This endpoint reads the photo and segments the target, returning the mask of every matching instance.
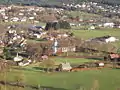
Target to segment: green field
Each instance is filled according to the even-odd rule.
[[[72,31],[75,35],[76,36],[80,38],[86,39],[98,37],[102,36],[109,35],[116,37],[120,39],[120,35],[119,32],[120,34],[120,29],[104,29],[100,30],[72,30]]]
[[[71,12],[67,11],[66,11],[68,15],[69,15],[75,18],[77,16],[78,16],[82,19],[86,19],[87,20],[88,19],[97,17],[98,18],[102,16],[96,14],[92,14],[90,13],[79,11],[69,11]]]
[[[55,72],[49,73],[41,72],[37,66],[37,68],[33,66],[27,66],[27,67],[15,69],[11,69],[13,70],[10,72],[6,73],[7,81],[15,81],[19,79],[17,78],[22,78],[21,81],[22,82],[27,83],[27,84],[36,86],[38,85],[48,87],[50,87],[50,90],[117,90],[117,88],[120,88],[120,80],[119,73],[120,75],[119,69],[111,69],[93,70],[88,71],[72,72]],[[79,63],[81,63],[85,61],[83,60],[89,61],[86,59],[79,59]],[[70,59],[68,58],[69,61],[73,63],[76,63],[76,61],[74,62],[75,59]],[[33,89],[29,89],[25,88],[27,89],[21,89],[24,90],[35,90]],[[96,88],[97,89],[92,89],[92,88]],[[63,60],[58,59],[61,61]],[[9,90],[9,89],[10,88],[6,89]],[[83,88],[85,89],[82,89]]]
[[[74,58],[69,58],[60,57],[56,58],[52,58],[58,63],[67,62],[74,64],[78,64],[86,62],[93,61],[88,59],[82,58],[83,59],[76,58],[72,59]]]

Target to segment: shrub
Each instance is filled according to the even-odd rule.
[[[54,69],[55,61],[50,59],[46,60],[44,60],[40,65],[44,67],[42,68],[45,68],[47,72],[53,70]]]
[[[60,27],[62,29],[71,29],[70,24],[66,21],[59,21]]]

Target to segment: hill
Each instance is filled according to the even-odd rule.
[[[112,4],[110,5],[120,4],[120,0],[0,0],[0,4],[13,4],[20,3],[24,4],[28,4],[32,5],[30,4],[39,5],[47,5],[45,4],[54,5],[59,5],[63,3],[79,3],[85,1],[89,1],[87,2],[92,1],[97,2],[105,4]]]

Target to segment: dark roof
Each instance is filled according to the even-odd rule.
[[[41,26],[35,26],[35,28],[39,29],[43,27]]]

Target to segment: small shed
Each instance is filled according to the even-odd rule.
[[[58,68],[59,68],[60,71],[70,71],[72,68],[70,64],[71,63],[65,62],[67,63],[61,63]]]

